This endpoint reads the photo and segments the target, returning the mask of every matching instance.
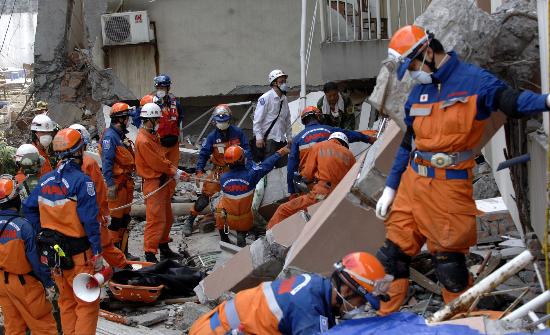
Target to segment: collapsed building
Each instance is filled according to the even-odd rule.
[[[379,1],[375,9],[367,5],[368,29],[354,23],[348,33],[350,22],[358,17],[347,13],[364,12],[349,1],[329,1],[307,14],[319,13],[319,27],[312,34],[316,48],[312,49],[312,81],[308,83],[309,91],[318,91],[322,81],[335,80],[352,96],[357,109],[358,127],[377,129],[383,118],[392,119],[384,125],[378,141],[373,146],[353,148],[358,156],[356,164],[326,200],[292,216],[243,249],[222,245],[222,253],[218,252],[218,241],[205,233],[187,240],[190,251],[208,264],[209,275],[195,288],[196,296],[176,301],[167,300],[150,307],[106,303],[108,309],[139,321],[141,329],[113,322],[121,319],[103,314],[98,333],[168,333],[173,329],[184,330],[190,327],[194,319],[227,296],[265,281],[305,272],[330,273],[334,262],[351,251],[362,250],[374,253],[384,241],[384,224],[375,215],[373,210],[385,184],[385,180],[402,137],[403,104],[414,82],[409,78],[399,82],[394,77],[391,67],[379,66],[385,57],[388,39],[399,23],[413,22],[434,32],[448,50],[454,49],[463,59],[488,69],[520,89],[548,90],[548,74],[539,70],[542,41],[548,45],[548,36],[542,37],[536,1],[506,1],[491,14],[481,9],[488,2],[435,0],[414,2],[409,14],[394,16],[391,1]],[[156,38],[143,44],[114,48],[103,45],[101,15],[120,10],[114,2],[53,0],[39,4],[36,39],[32,99],[49,101],[51,117],[64,126],[77,122],[83,123],[97,135],[109,124],[105,113],[115,101],[126,101],[136,105],[138,98],[150,90],[146,83],[158,72],[164,72],[173,54],[158,62],[158,49],[170,47],[160,37],[168,30],[159,23],[153,25]],[[487,161],[478,168],[478,246],[472,252],[471,268],[480,282],[500,266],[534,245],[544,244],[546,200],[540,195],[545,193],[546,158],[548,126],[540,117],[529,120],[508,120],[500,113],[494,113],[480,149]],[[222,75],[230,84],[223,86],[205,75],[196,91],[185,84],[175,89],[195,96],[178,93],[189,113],[187,146],[182,148],[181,166],[195,167],[197,145],[209,129],[209,111],[216,103],[234,103],[235,119],[250,133],[254,101],[266,88],[260,80],[270,68],[254,62],[251,66],[255,78],[245,77],[231,81],[226,78],[239,77],[243,70]],[[534,262],[497,287],[499,291],[516,290],[496,302],[484,301],[484,308],[506,310],[511,304],[526,303],[547,290],[541,278],[548,275],[542,262]],[[413,265],[412,280],[415,284],[405,308],[428,317],[444,306],[438,297],[440,290],[430,271],[430,263],[420,255]],[[258,190],[256,202],[258,219],[269,218],[278,204],[288,196],[285,189],[286,171],[281,169],[272,172]],[[15,127],[8,129],[6,138],[14,145],[22,143],[33,115],[27,105],[14,118]],[[122,1],[124,11],[144,10],[159,15],[178,8],[173,3],[166,7],[141,4],[137,1]],[[190,196],[172,205],[180,219],[188,213],[196,188],[186,185],[180,191],[180,196]],[[531,162],[497,172],[498,163],[531,152]],[[124,62],[129,53],[140,53],[154,64]],[[355,65],[335,71],[335,59],[344,57]],[[131,237],[137,246],[142,222],[138,219]],[[286,59],[290,74],[298,77],[297,65]],[[351,69],[361,62],[367,63],[356,76]],[[136,206],[132,214],[137,218],[144,216],[142,207]],[[319,94],[309,93],[307,103],[315,104]],[[484,321],[477,328],[486,332],[491,325]],[[176,71],[177,80],[183,81],[188,74]],[[131,70],[137,67],[145,69],[134,77]],[[463,321],[469,325],[480,321],[471,317]],[[232,10],[245,10],[236,3],[231,3]],[[293,109],[295,121],[299,105],[295,100]],[[195,11],[205,10],[213,4],[204,4]],[[222,57],[209,60],[218,65]],[[192,65],[202,63],[192,58]],[[199,70],[207,71],[205,63]],[[542,312],[538,305],[533,311]],[[237,53],[223,56],[230,58]]]

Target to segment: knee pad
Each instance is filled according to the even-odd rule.
[[[387,274],[393,275],[395,279],[404,278],[409,278],[410,273],[409,268],[411,261],[411,257],[404,253],[400,248],[400,247],[387,238],[384,244],[377,252],[376,255],[377,259],[381,262],[384,267]]]
[[[205,195],[201,194],[201,196],[200,194],[195,202],[194,207],[195,211],[199,213],[201,212],[208,206],[209,202],[209,197],[208,197]]]
[[[109,230],[113,231],[117,231],[122,228],[125,228],[124,217],[123,218],[119,218],[111,217],[111,222],[109,226],[108,227]]]
[[[469,273],[466,264],[466,259],[464,254],[460,253],[446,252],[437,253],[432,256],[432,260],[435,268],[436,274],[441,284],[450,292],[457,293],[463,290],[468,286],[469,278]]]

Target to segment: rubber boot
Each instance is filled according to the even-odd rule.
[[[182,231],[185,237],[188,237],[192,235],[193,230],[193,226],[196,216],[190,215],[185,221],[183,225]]]
[[[242,248],[246,246],[246,238],[247,232],[237,232],[237,246]]]
[[[229,238],[228,234],[226,234],[223,230],[219,230],[219,233],[221,241],[223,242],[232,244],[232,243]]]
[[[145,261],[148,262],[154,263],[158,263],[158,259],[156,257],[155,253],[149,252],[145,252]]]
[[[184,256],[175,252],[171,250],[168,243],[161,243],[160,245],[159,243],[160,259],[161,261],[170,259],[173,260],[181,260],[185,257]]]

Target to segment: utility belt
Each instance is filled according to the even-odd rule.
[[[431,178],[443,180],[461,179],[465,180],[471,178],[472,174],[471,169],[443,169],[426,166],[417,163],[411,159],[410,164],[412,168],[418,175]]]
[[[246,219],[252,217],[252,211],[247,212],[244,214],[240,215],[236,215],[228,214],[226,210],[222,208],[216,208],[215,212],[215,216],[230,220],[235,221]]]
[[[72,256],[77,255],[84,252],[90,248],[90,244],[87,237],[76,238],[67,236],[51,229],[41,229],[37,237],[37,246],[39,251],[41,263],[46,265],[51,268],[59,268],[63,270],[69,270],[74,268],[74,262]]]
[[[462,162],[470,160],[474,158],[474,154],[472,150],[468,150],[466,151],[449,153],[445,153],[437,152],[439,153],[420,151],[414,151],[410,154],[413,161],[418,158],[431,163],[432,166],[436,168],[445,168],[455,166]]]

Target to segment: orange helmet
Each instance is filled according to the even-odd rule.
[[[16,186],[16,182],[12,176],[8,174],[5,174],[0,176],[0,204],[9,201],[13,199],[18,195],[18,191]]]
[[[110,114],[111,117],[119,117],[128,116],[131,108],[128,104],[120,102],[113,104]]]
[[[59,131],[55,136],[53,140],[53,151],[57,152],[58,156],[63,157],[69,156],[77,151],[84,145],[84,141],[81,134],[78,130],[71,128],[66,128]]]
[[[401,80],[412,60],[416,57],[428,46],[431,39],[433,39],[433,34],[428,32],[419,26],[412,25],[408,25],[401,28],[393,34],[388,47],[388,51],[389,57],[394,59],[400,63],[397,72],[398,79]]]
[[[233,145],[226,149],[226,150],[224,154],[224,159],[227,164],[232,164],[240,161],[244,159],[244,152],[243,148],[237,145]]]
[[[394,277],[386,274],[383,266],[375,256],[365,252],[354,252],[343,257],[342,261],[335,264],[336,271],[340,276],[344,283],[348,286],[357,294],[364,297],[375,309],[379,309],[379,300],[373,297],[385,295]]]
[[[156,99],[157,100],[159,99],[155,97],[157,96],[150,95],[146,95],[142,97],[140,101],[140,106],[143,106],[148,103],[156,103]]]
[[[303,124],[305,125],[304,122],[305,118],[309,116],[313,116],[318,120],[320,120],[321,115],[321,111],[315,106],[309,106],[305,107],[300,116]]]

